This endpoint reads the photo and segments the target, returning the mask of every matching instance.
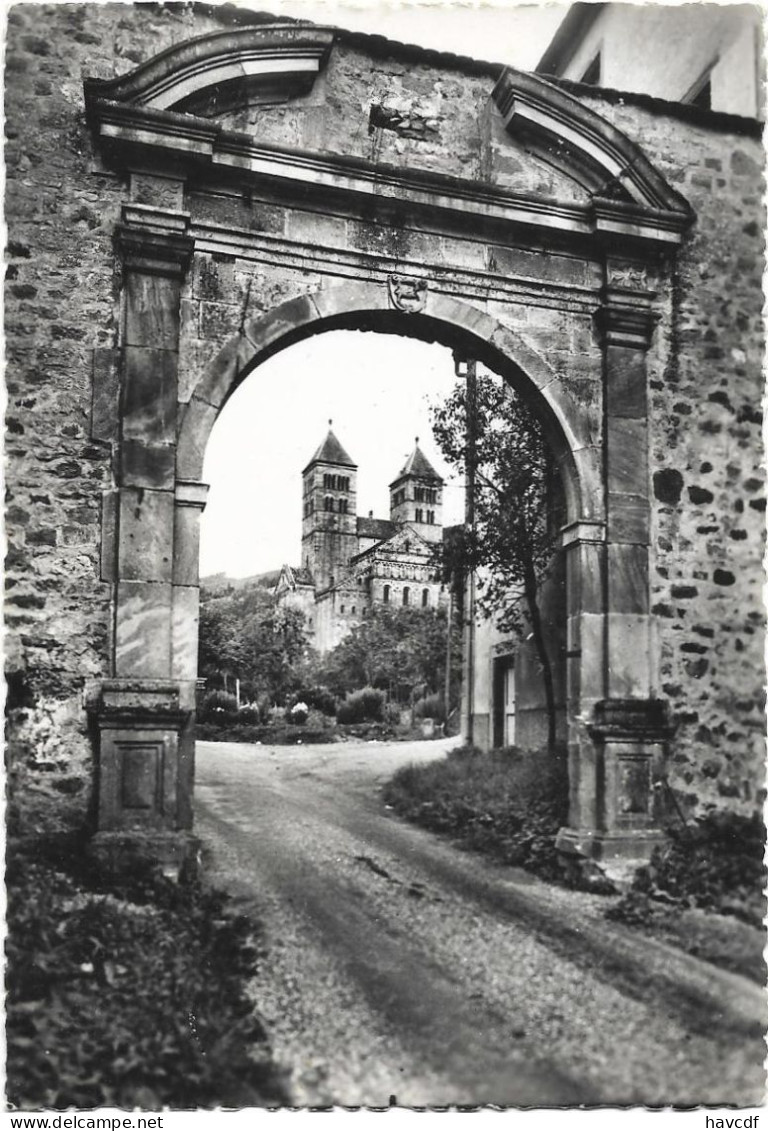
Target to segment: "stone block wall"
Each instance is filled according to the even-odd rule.
[[[762,804],[765,754],[763,557],[765,536],[765,474],[762,436],[763,366],[763,152],[754,124],[714,115],[688,119],[670,114],[664,104],[617,104],[607,97],[584,97],[584,101],[638,141],[669,182],[687,197],[698,219],[667,277],[670,295],[649,356],[650,432],[653,520],[651,603],[658,635],[657,694],[669,700],[676,729],[668,780],[685,806],[695,812],[726,807],[748,812]]]

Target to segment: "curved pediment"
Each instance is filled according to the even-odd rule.
[[[595,197],[632,203],[651,209],[690,216],[690,209],[686,202],[650,163],[638,145],[604,118],[555,86],[535,76],[506,69],[494,87],[493,98],[511,135],[519,139],[537,156],[564,172]]]
[[[208,117],[234,106],[257,102],[279,102],[308,93],[325,62],[335,34],[328,29],[309,25],[279,23],[217,32],[185,41],[166,50],[115,80],[87,80],[86,91],[92,97],[159,110],[173,110]]]
[[[620,236],[667,246],[678,244],[693,217],[689,206],[650,163],[638,145],[600,115],[550,83],[533,76],[470,61],[304,23],[267,23],[208,34],[173,46],[115,80],[85,80],[87,116],[108,161],[129,168],[159,157],[180,171],[205,168],[208,181],[265,186],[296,194],[321,209],[332,206],[348,213],[423,216],[468,227],[560,233],[566,238],[599,235],[611,241]],[[491,80],[498,117],[488,130],[481,128]],[[417,77],[402,68],[414,52],[421,52]],[[312,92],[315,79],[328,62],[328,80]],[[391,73],[383,83],[379,77],[391,58]],[[295,100],[289,116],[278,103]]]

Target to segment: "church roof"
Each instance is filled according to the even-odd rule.
[[[387,539],[395,532],[396,526],[391,520],[385,519],[378,519],[371,516],[367,517],[362,516],[358,516],[356,529],[358,536],[368,538],[373,538],[380,541]]]
[[[417,440],[415,448],[409,457],[393,483],[397,482],[401,479],[409,476],[443,482],[442,478],[434,469],[420,448]]]
[[[314,463],[321,462],[354,468],[358,467],[345,450],[330,427],[327,435],[306,466],[304,471]]]
[[[311,572],[303,567],[292,567],[286,564],[282,568],[281,572],[275,587],[275,590],[287,588],[294,589],[298,586],[305,586],[314,587],[314,581]]]

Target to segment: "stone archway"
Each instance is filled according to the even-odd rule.
[[[573,98],[539,80],[504,71],[493,90],[500,135],[520,137],[527,153],[541,152],[587,196],[583,204],[513,193],[504,185],[350,159],[345,154],[291,149],[230,132],[210,118],[231,97],[301,99],[335,48],[328,31],[291,25],[224,33],[180,45],[121,79],[85,85],[90,120],[105,159],[127,177],[129,192],[116,233],[123,269],[122,396],[116,443],[116,489],[104,502],[103,572],[114,585],[113,678],[104,682],[95,710],[99,733],[99,835],[106,844],[143,830],[167,856],[180,852],[192,823],[198,528],[206,490],[201,478],[205,443],[218,413],[240,381],[270,354],[312,334],[343,327],[395,330],[461,347],[506,376],[538,407],[561,468],[569,517],[562,534],[567,570],[568,731],[571,787],[570,827],[561,837],[563,847],[593,856],[642,855],[655,838],[652,772],[666,741],[663,706],[654,696],[648,583],[649,499],[647,440],[646,355],[653,330],[661,266],[691,220],[689,209],[628,138]],[[239,322],[205,363],[196,366],[183,306],[196,310],[198,330],[214,305]],[[268,229],[246,229],[227,218],[231,199],[253,201],[256,191]],[[214,276],[223,262],[231,281],[201,284],[203,268]],[[236,264],[249,277],[244,300],[237,289]]]

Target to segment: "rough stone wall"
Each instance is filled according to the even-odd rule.
[[[760,140],[721,125],[711,128],[639,107],[591,97],[583,100],[637,140],[668,181],[690,201],[698,219],[668,279],[671,294],[649,358],[650,426],[653,521],[652,604],[659,636],[658,694],[670,700],[677,729],[669,771],[670,783],[692,811],[726,807],[747,811],[762,803],[765,753],[763,560],[765,527],[765,475],[762,437],[763,353],[763,154]]]
[[[84,705],[90,682],[109,674],[110,587],[100,580],[101,494],[112,484],[111,441],[116,415],[116,356],[119,284],[111,242],[125,188],[95,160],[83,113],[83,76],[108,77],[127,70],[162,47],[206,29],[186,15],[138,10],[127,6],[17,5],[9,12],[6,63],[6,218],[8,232],[5,298],[6,418],[6,669],[8,680],[8,739],[11,821],[23,796],[25,828],[73,827],[88,819],[93,778],[91,744]],[[93,382],[103,394],[91,411]]]

